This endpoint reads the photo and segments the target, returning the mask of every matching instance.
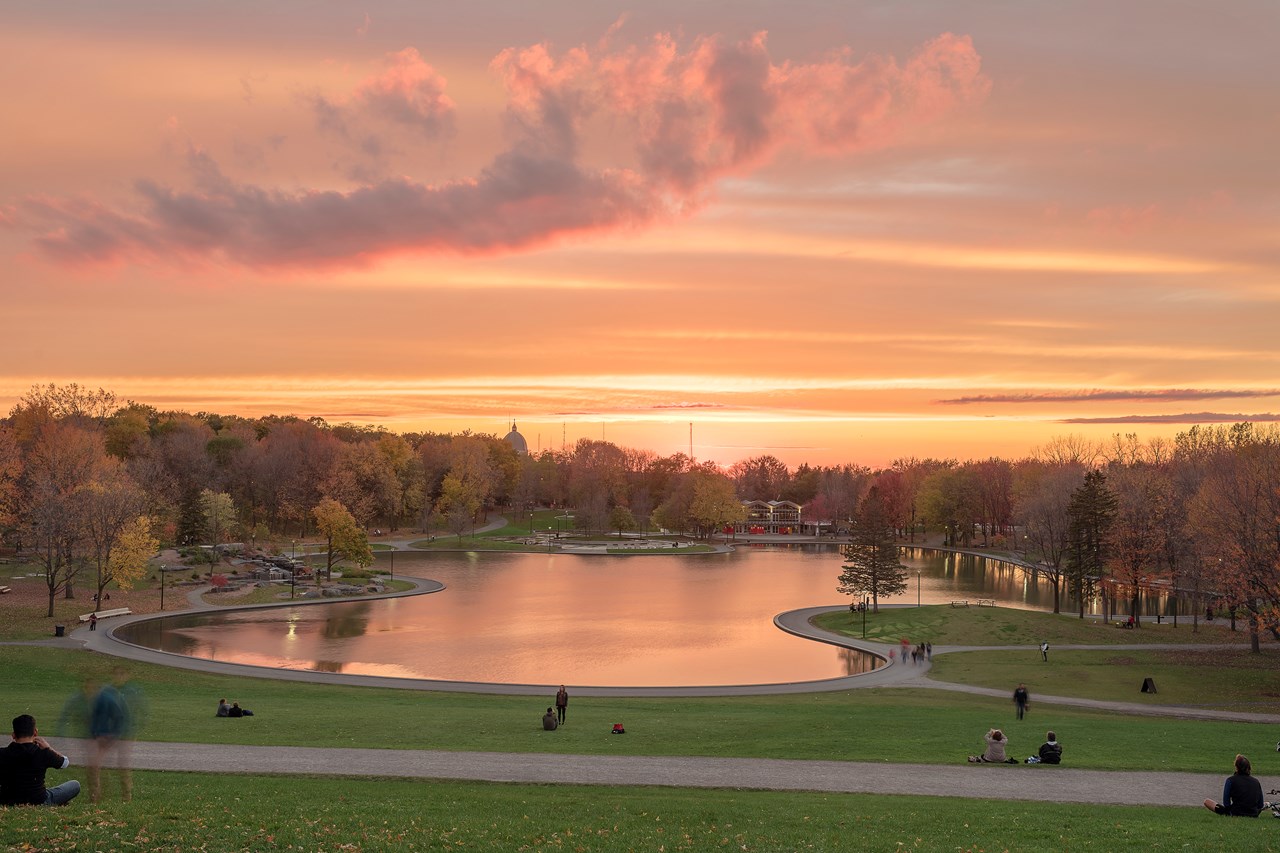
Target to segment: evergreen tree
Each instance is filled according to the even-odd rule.
[[[877,488],[873,486],[852,520],[850,543],[841,550],[845,564],[839,579],[838,593],[871,597],[873,612],[878,612],[879,597],[900,594],[906,590],[908,581],[906,567],[899,562],[899,547],[895,541],[892,523]]]
[[[1094,583],[1102,576],[1107,557],[1108,534],[1117,513],[1117,499],[1107,485],[1105,473],[1099,471],[1091,471],[1085,475],[1083,484],[1073,491],[1068,509],[1070,546],[1067,555],[1067,574],[1075,589],[1079,606],[1079,617],[1084,618],[1086,598],[1092,594]]]

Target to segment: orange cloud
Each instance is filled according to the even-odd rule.
[[[970,39],[947,34],[930,41],[902,65],[891,57],[868,57],[854,63],[849,49],[814,64],[773,63],[763,33],[733,45],[715,37],[700,38],[684,51],[670,35],[659,35],[643,46],[574,48],[556,56],[546,44],[502,51],[491,63],[507,90],[510,144],[473,178],[431,185],[406,178],[367,180],[351,191],[283,190],[236,182],[204,151],[191,152],[192,188],[180,189],[143,179],[135,183],[141,206],[126,211],[89,199],[29,199],[21,208],[20,225],[36,232],[35,242],[50,258],[67,263],[130,262],[173,264],[209,260],[253,267],[358,265],[387,254],[409,252],[504,252],[543,245],[559,237],[641,227],[695,210],[705,203],[716,179],[760,166],[787,145],[841,154],[888,142],[908,129],[986,96],[989,87]],[[445,93],[445,82],[411,47],[390,56],[385,68],[340,102],[318,96],[312,101],[323,126],[344,134],[365,113],[435,134],[449,128],[455,105]],[[584,154],[593,118],[629,129],[635,147],[626,163],[593,164]],[[376,155],[378,140],[368,136],[360,144]]]

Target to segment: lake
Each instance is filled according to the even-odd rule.
[[[862,673],[877,666],[875,657],[786,634],[772,623],[778,613],[804,607],[847,604],[849,599],[835,592],[842,562],[834,545],[749,545],[727,554],[619,557],[516,553],[395,553],[394,573],[441,581],[447,588],[439,593],[400,598],[174,616],[124,627],[116,632],[131,643],[201,658],[271,667],[418,679],[513,684],[623,686],[747,685],[820,680]],[[907,593],[881,602],[915,605],[990,597],[1005,606],[1048,610],[1052,605],[1052,589],[1011,565],[981,558],[910,547],[902,551],[911,579]]]

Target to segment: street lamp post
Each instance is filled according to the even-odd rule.
[[[921,573],[919,570],[917,573],[917,607],[919,608],[921,605],[920,589],[921,579]]]
[[[865,595],[862,604],[862,639],[866,640],[866,615],[867,612],[866,599]]]
[[[162,564],[159,568],[160,594],[160,608],[163,613],[165,607],[165,566]]]
[[[297,570],[296,557],[296,551],[297,541],[292,539],[291,546],[291,599],[295,598],[296,588],[296,574]]]

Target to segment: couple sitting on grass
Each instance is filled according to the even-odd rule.
[[[980,755],[971,755],[967,758],[970,763],[1005,763],[1018,764],[1017,758],[1007,757],[1007,739],[1000,729],[990,729],[984,737],[988,748]],[[1029,757],[1025,762],[1031,764],[1037,763],[1060,764],[1063,747],[1056,741],[1056,734],[1049,730],[1046,743],[1042,744],[1037,755]]]

